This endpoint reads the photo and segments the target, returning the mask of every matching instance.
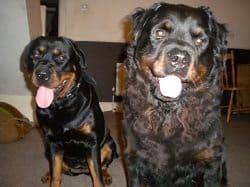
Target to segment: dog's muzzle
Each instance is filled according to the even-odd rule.
[[[45,82],[43,81],[48,81],[50,78],[50,73],[49,72],[45,70],[40,70],[42,71],[36,71],[36,76],[38,80],[38,81]]]
[[[48,66],[50,65],[48,64],[51,64],[49,60],[41,60],[38,62],[38,66],[36,68],[36,73],[35,71],[36,78],[38,81],[42,83],[42,82],[46,82],[49,81],[51,73]]]

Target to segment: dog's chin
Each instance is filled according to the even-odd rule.
[[[152,89],[153,93],[152,93],[155,97],[156,99],[161,101],[164,102],[171,102],[178,101],[180,98],[182,94],[181,92],[177,97],[172,97],[164,96],[160,90],[160,86],[159,83],[156,83],[156,85],[154,85],[154,89]]]
[[[65,79],[63,80],[62,80],[60,84],[59,84],[54,88],[56,95],[61,97],[65,96],[65,94],[69,91],[65,89],[69,86],[68,83],[69,85],[69,80]]]

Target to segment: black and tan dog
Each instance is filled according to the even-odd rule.
[[[158,3],[147,9],[138,8],[132,16],[134,38],[128,49],[128,62],[126,63],[128,71],[128,85],[125,95],[124,109],[125,107],[124,123],[128,145],[126,159],[128,167],[128,187],[135,187],[217,187],[226,182],[226,174],[222,125],[220,110],[220,101],[221,91],[219,82],[223,66],[222,58],[226,50],[226,38],[227,32],[225,26],[217,22],[209,9],[205,7],[194,8],[183,5],[174,5],[163,3]]]
[[[36,110],[38,121],[44,133],[47,145],[50,164],[51,187],[59,187],[61,184],[61,177],[62,173],[73,175],[84,173],[90,173],[92,178],[94,187],[102,187],[106,184],[111,184],[111,176],[107,173],[107,168],[112,161],[117,155],[116,150],[116,146],[105,125],[104,117],[99,105],[99,102],[94,87],[95,81],[85,73],[86,64],[84,55],[72,40],[61,37],[39,37],[28,44],[23,53],[23,65],[28,73],[28,77],[37,89],[35,99],[37,106]]]

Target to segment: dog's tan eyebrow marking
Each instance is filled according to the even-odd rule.
[[[57,56],[61,54],[61,50],[56,48],[52,50],[53,55]]]
[[[199,35],[203,33],[204,33],[204,31],[202,27],[196,27],[193,31],[194,36],[195,35]]]
[[[165,29],[170,30],[172,29],[172,24],[171,23],[167,21],[164,25],[165,27]]]
[[[46,49],[46,47],[44,46],[39,46],[38,50],[40,51],[38,52],[44,53]]]

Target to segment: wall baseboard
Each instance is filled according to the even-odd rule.
[[[12,105],[18,109],[18,110],[32,121],[35,119],[34,109],[35,107],[34,101],[32,96],[30,95],[0,95],[0,100],[1,102],[5,102]],[[116,106],[112,105],[112,102],[100,102],[100,105],[103,112],[115,110],[114,107]]]

